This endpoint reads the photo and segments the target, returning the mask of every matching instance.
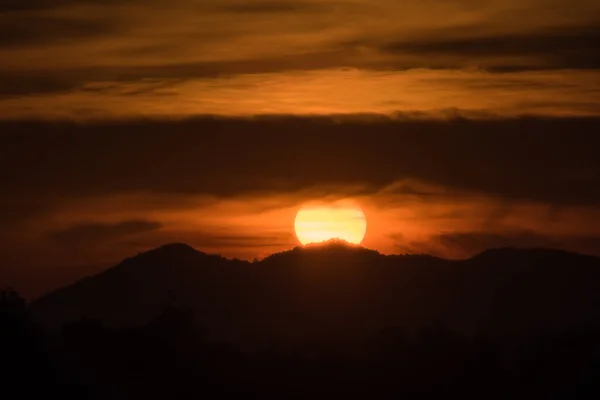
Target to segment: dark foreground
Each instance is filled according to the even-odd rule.
[[[265,345],[251,351],[239,349],[232,345],[208,340],[190,314],[170,308],[145,326],[125,329],[108,328],[98,321],[85,318],[65,325],[59,333],[46,333],[29,320],[25,303],[13,291],[3,291],[0,312],[0,357],[2,361],[2,391],[5,398],[25,398],[122,399],[255,398],[289,399],[312,398],[430,398],[442,396],[461,396],[456,398],[498,399],[513,398],[600,398],[600,327],[584,326],[569,330],[555,331],[540,330],[527,335],[491,338],[477,335],[460,335],[438,326],[411,332],[398,328],[387,328],[363,341],[342,344],[344,337],[334,343],[306,343],[302,346]]]

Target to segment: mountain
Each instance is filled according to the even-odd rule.
[[[205,254],[184,244],[171,244],[128,258],[115,267],[44,296],[30,304],[31,313],[44,325],[55,327],[84,316],[99,319],[112,326],[137,325],[146,323],[170,305],[190,310],[209,335],[233,341],[306,338],[311,337],[369,334],[388,326],[415,328],[439,323],[466,332],[509,333],[547,328],[560,329],[576,325],[600,322],[600,258],[547,249],[491,249],[467,260],[447,260],[424,255],[383,255],[375,251],[339,242],[301,247],[273,255],[254,263]]]

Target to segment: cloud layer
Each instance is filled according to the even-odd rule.
[[[467,0],[449,2],[440,0],[415,1],[367,0],[224,1],[175,0],[167,5],[153,1],[5,1],[0,2],[0,118],[119,118],[137,116],[244,115],[281,113],[312,114],[367,112],[433,112],[449,108],[509,115],[598,115],[598,77],[599,5],[594,1],[541,0],[476,2]]]

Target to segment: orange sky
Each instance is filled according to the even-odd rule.
[[[5,194],[0,200],[0,278],[22,288],[29,296],[113,265],[124,258],[169,242],[184,242],[206,252],[252,260],[299,245],[293,230],[295,213],[307,202],[328,202],[349,198],[362,206],[368,223],[363,245],[387,253],[426,253],[453,258],[465,258],[491,247],[555,247],[597,255],[600,242],[600,192],[597,144],[599,119],[465,119],[454,117],[443,121],[403,116],[392,118],[365,115],[341,117],[203,118],[187,120],[142,120],[71,123],[26,122],[0,123],[4,152],[0,165]]]
[[[465,192],[454,192],[428,185],[411,182],[411,188],[418,188],[427,194],[403,193],[395,190],[406,182],[398,182],[374,194],[349,196],[322,196],[309,190],[292,193],[255,193],[227,199],[212,198],[204,196],[160,196],[153,194],[134,194],[97,197],[68,202],[48,215],[24,225],[22,234],[33,241],[41,239],[39,235],[40,227],[43,231],[64,233],[40,242],[53,250],[59,249],[62,239],[70,252],[77,239],[76,231],[68,235],[71,228],[78,225],[99,223],[116,228],[124,221],[161,221],[157,225],[127,233],[115,240],[108,235],[89,238],[80,232],[79,240],[87,246],[96,238],[98,247],[109,244],[118,255],[118,245],[130,252],[139,251],[171,241],[183,241],[205,251],[248,259],[257,258],[298,245],[293,226],[296,212],[307,202],[333,203],[341,199],[351,199],[360,204],[366,215],[368,226],[363,245],[387,253],[432,253],[456,258],[469,257],[476,251],[485,249],[486,243],[482,243],[480,248],[467,244],[453,246],[439,239],[441,235],[481,232],[491,235],[516,234],[532,234],[530,243],[535,242],[535,234],[565,238],[581,236],[600,236],[600,227],[589,222],[600,220],[600,211],[592,207],[574,206],[557,209],[541,202],[516,201],[507,206],[504,202],[489,195]],[[353,192],[350,188],[334,189],[329,192]]]
[[[452,258],[468,257],[491,246],[544,246],[600,254],[600,166],[598,157],[600,122],[600,3],[596,0],[451,1],[441,0],[174,0],[167,3],[156,0],[107,1],[103,0],[0,0],[0,179],[4,189],[0,201],[0,287],[12,283],[29,297],[114,264],[123,258],[155,246],[180,240],[208,252],[249,259],[298,245],[293,230],[294,214],[306,202],[349,198],[360,203],[368,219],[364,245],[385,253],[424,252]]]
[[[596,0],[525,0],[521,1],[425,0],[318,0],[173,0],[167,6],[156,0],[110,1],[30,0],[0,4],[0,114],[0,118],[40,118],[101,119],[106,117],[220,115],[423,112],[434,113],[449,109],[508,116],[521,115],[597,115],[599,111],[597,44],[600,8]]]
[[[50,213],[25,223],[11,233],[8,244],[13,243],[23,268],[29,265],[35,270],[49,264],[61,264],[67,271],[44,273],[53,276],[77,276],[82,266],[96,270],[108,266],[125,257],[171,242],[184,242],[206,252],[247,259],[259,258],[300,245],[292,230],[295,214],[305,202],[317,200],[326,203],[345,198],[354,200],[364,208],[367,221],[367,234],[362,244],[386,254],[425,253],[454,258],[465,258],[493,246],[549,247],[553,244],[570,250],[595,253],[597,242],[581,242],[582,237],[600,237],[600,228],[593,221],[600,221],[600,210],[594,207],[576,206],[556,208],[542,202],[516,201],[509,204],[492,196],[470,192],[451,191],[417,182],[398,182],[374,194],[339,197],[335,195],[322,196],[309,190],[289,193],[256,193],[225,199],[197,195],[179,196],[144,193],[101,196],[66,201]],[[407,185],[424,193],[403,193],[402,186]],[[353,192],[352,188],[331,188],[327,192]],[[42,286],[34,274],[30,283],[34,288]]]

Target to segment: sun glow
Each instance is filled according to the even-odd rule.
[[[295,219],[295,230],[297,238],[303,245],[322,242],[332,239],[337,239],[344,240],[353,244],[360,244],[365,236],[366,230],[366,221],[365,214],[359,206],[352,203],[344,202],[324,205],[305,205],[298,212]]]

